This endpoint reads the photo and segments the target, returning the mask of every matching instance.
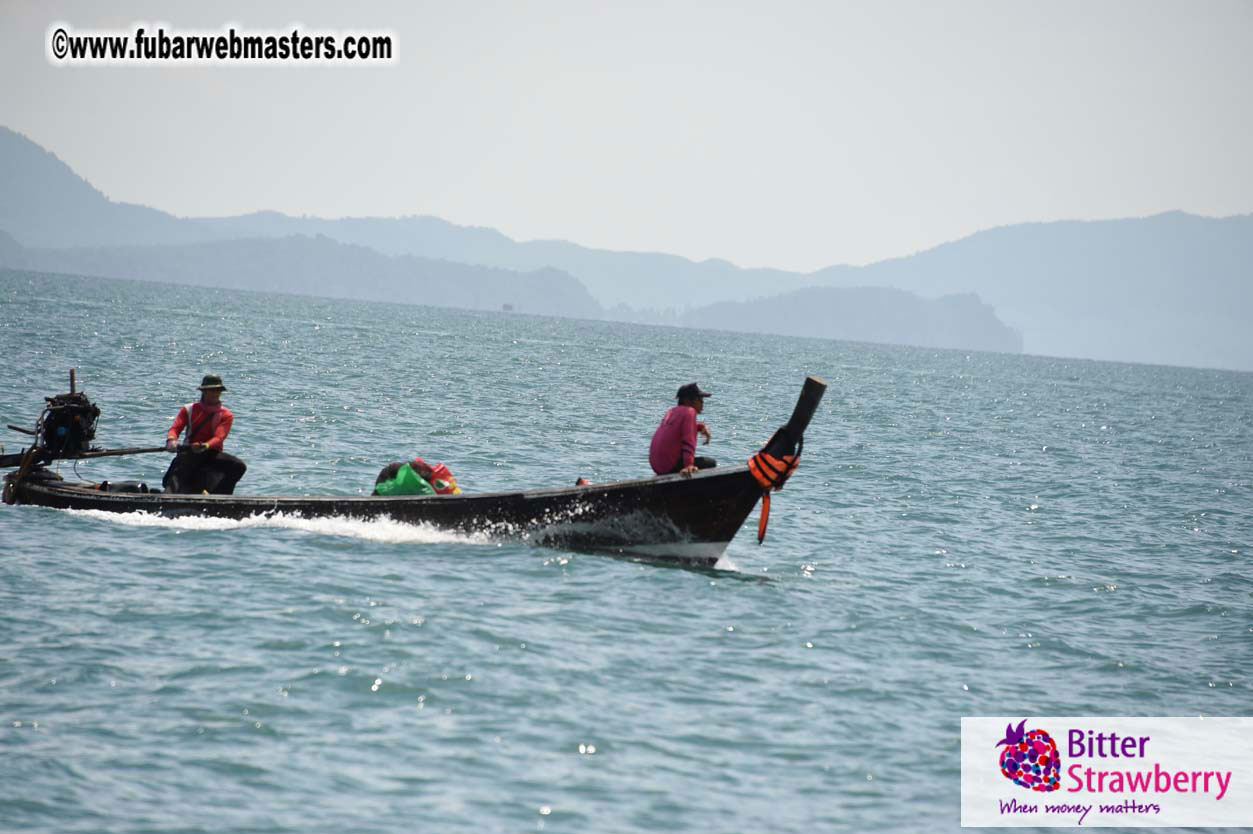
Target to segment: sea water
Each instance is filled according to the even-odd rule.
[[[236,420],[227,447],[249,463],[241,493],[367,495],[382,464],[416,455],[448,464],[468,492],[554,486],[646,476],[648,439],[680,384],[694,380],[713,393],[704,414],[714,441],[700,450],[727,465],[744,462],[788,415],[807,373],[831,385],[807,434],[801,468],[775,499],[766,543],[756,545],[754,513],[715,572],[543,549],[377,520],[187,520],[0,507],[0,829],[86,832],[723,831],[955,830],[958,826],[959,717],[978,715],[1228,715],[1249,713],[1253,654],[1253,374],[873,345],[11,273],[0,277],[0,423],[31,424],[47,396],[68,389],[68,368],[102,409],[97,442],[110,447],[157,445],[205,371],[223,374]],[[167,455],[60,464],[64,477],[160,482]],[[19,451],[25,436],[7,431],[5,452]]]

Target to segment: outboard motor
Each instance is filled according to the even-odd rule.
[[[27,478],[46,479],[60,477],[42,468],[43,464],[59,457],[77,457],[91,451],[90,444],[94,438],[100,409],[75,387],[75,370],[70,370],[70,392],[45,398],[46,404],[33,430],[10,427],[35,436],[35,442],[19,454],[0,456],[4,466],[18,466],[17,471],[4,476],[2,499],[5,504],[16,504],[18,484]]]
[[[44,398],[48,404],[41,422],[41,429],[38,441],[39,445],[54,457],[73,455],[88,451],[91,443],[95,436],[96,423],[100,413],[99,408],[89,400],[83,392],[73,392]]]

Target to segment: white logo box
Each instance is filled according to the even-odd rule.
[[[961,825],[967,827],[1253,827],[1253,717],[1058,717],[1015,716],[961,718]],[[1057,789],[1045,792],[1022,787],[1003,775],[1000,763],[1008,724],[1011,737],[1025,719],[1024,736],[1041,729],[1055,743],[1060,764]],[[1034,769],[1041,753],[1048,756],[1047,739],[1037,736],[1031,743],[1025,737],[1018,745],[1021,768]]]

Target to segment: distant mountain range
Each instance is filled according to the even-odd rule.
[[[245,290],[254,290],[583,318],[606,318],[605,312],[577,279],[562,271],[549,268],[522,272],[409,256],[386,256],[365,247],[336,242],[325,236],[240,239],[175,245],[77,247],[61,249],[27,249],[0,231],[0,269],[99,276]],[[1014,352],[1021,351],[1021,339],[972,295],[931,300],[898,290],[821,288],[814,291],[801,322],[774,299],[765,300],[757,317],[714,306],[663,319],[648,314],[634,315],[631,320],[723,329],[829,337],[834,333],[851,340]],[[740,326],[739,321],[750,319],[751,326]]]
[[[1018,350],[1055,355],[1253,370],[1253,338],[1238,320],[1253,300],[1253,215],[1214,219],[1175,213],[1130,220],[1025,224],[992,229],[918,254],[861,267],[835,266],[808,274],[769,269],[744,269],[719,259],[698,262],[667,254],[595,250],[564,241],[514,241],[494,229],[458,226],[433,217],[320,219],[266,212],[227,218],[181,219],[151,208],[112,202],[50,153],[15,132],[0,127],[0,228],[16,240],[0,244],[0,265],[45,270],[496,309],[506,304],[526,312],[667,322],[682,325],[796,334],[796,304],[804,305],[806,335],[972,349]]]
[[[1253,332],[1246,323],[1253,308],[1253,214],[1217,219],[1172,212],[1142,219],[1013,225],[985,231],[913,256],[881,262],[861,268],[832,267],[813,274],[814,283],[829,286],[889,286],[925,295],[971,291],[993,307],[1000,318],[1023,334],[1025,350],[1032,353],[1152,363],[1253,370]]]
[[[501,310],[580,318],[600,318],[604,311],[578,280],[557,269],[539,269],[526,273],[410,256],[388,257],[365,247],[339,243],[326,237],[291,236],[162,245],[89,246],[60,249],[26,249],[0,231],[0,267],[32,271],[133,279],[205,286],[487,310]]]
[[[972,334],[979,334],[979,350],[1021,353],[1023,340],[1018,332],[998,320],[991,307],[983,304],[975,294],[954,294],[931,300],[897,289],[878,287],[839,288],[811,287],[772,297],[746,302],[721,302],[695,309],[681,316],[681,323],[694,327],[821,337],[834,330],[847,340],[923,345],[940,348],[971,348]],[[786,331],[777,326],[785,321]]]

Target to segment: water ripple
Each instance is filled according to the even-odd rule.
[[[830,382],[795,479],[776,496],[766,545],[742,531],[716,571],[680,570],[375,521],[175,520],[5,507],[0,514],[0,783],[19,787],[0,798],[5,830],[314,832],[420,830],[772,831],[957,829],[958,718],[984,714],[1243,714],[1250,700],[1253,375],[916,349],[284,297],[9,274],[0,277],[0,345],[13,362],[0,389],[0,422],[28,423],[71,365],[104,410],[100,438],[111,446],[152,445],[206,369],[226,375],[237,420],[230,447],[249,461],[248,492],[366,494],[381,463],[415,454],[447,462],[472,492],[634,477],[646,472],[647,437],[678,383],[696,379],[715,392],[706,412],[722,462],[744,461],[788,414],[803,375],[817,372]],[[79,464],[83,477],[160,481],[162,462],[152,456]],[[936,746],[925,779],[917,779],[914,740],[922,727]]]

